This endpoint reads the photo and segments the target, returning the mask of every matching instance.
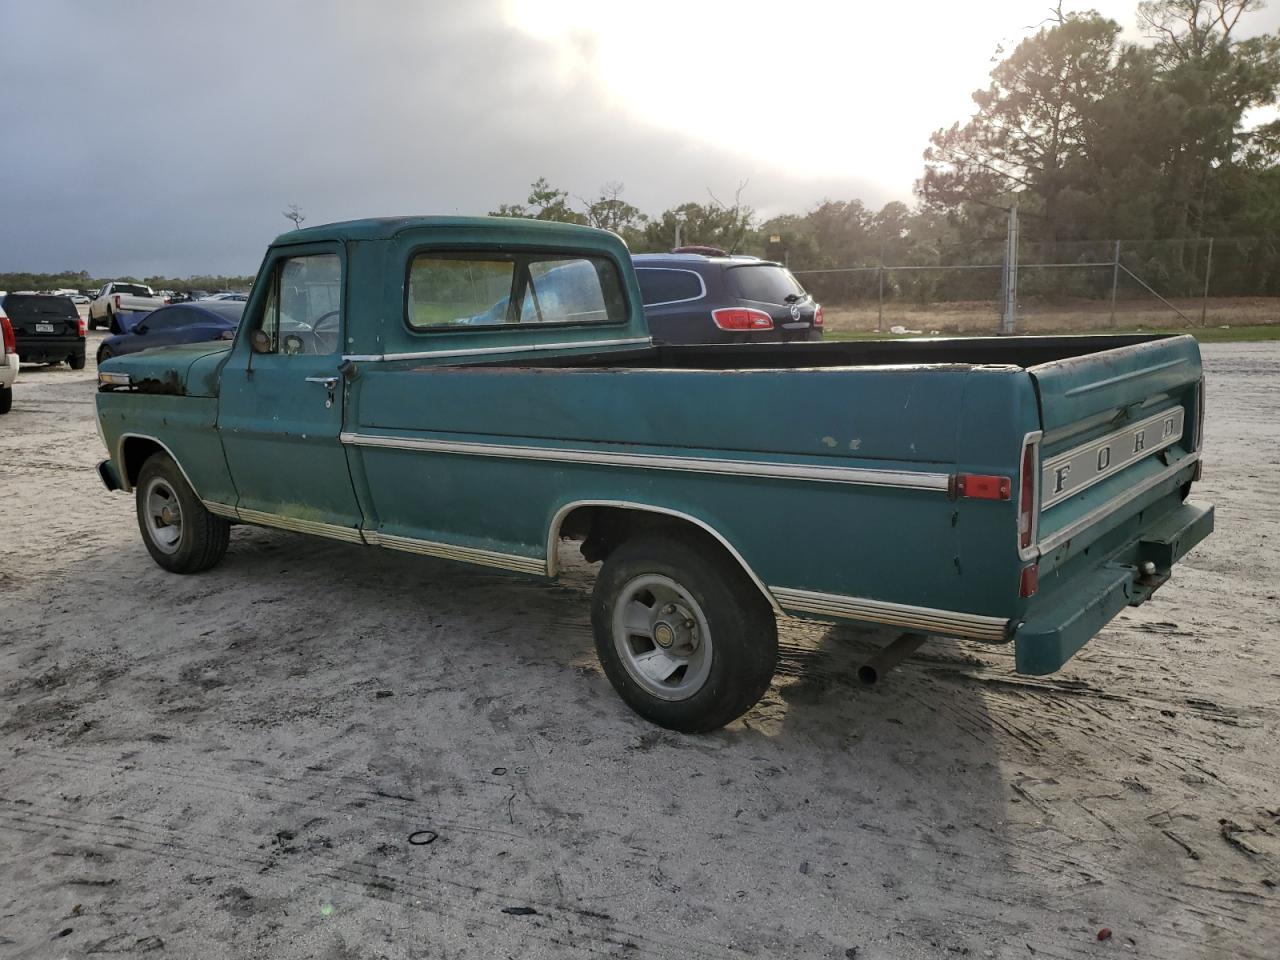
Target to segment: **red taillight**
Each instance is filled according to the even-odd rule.
[[[87,319],[78,316],[74,319],[76,320],[78,335],[80,337],[87,337]]]
[[[712,318],[718,328],[723,330],[730,331],[768,330],[773,329],[773,320],[769,314],[759,310],[744,308],[723,308],[712,311]]]
[[[1036,444],[1030,440],[1024,447],[1021,466],[1018,523],[1019,549],[1026,550],[1032,546],[1035,534],[1036,452]]]
[[[955,493],[957,497],[990,500],[1011,500],[1011,478],[1001,476],[968,474],[958,474],[955,479]]]
[[[1038,562],[1023,567],[1020,575],[1019,594],[1020,597],[1027,598],[1034,596],[1038,589]]]
[[[4,354],[16,353],[16,343],[14,331],[7,316],[0,312],[0,330],[2,330],[3,350]]]
[[[824,323],[823,309],[819,304],[815,310],[813,321],[813,327],[822,327]]]
[[[113,296],[115,307],[118,312],[121,308],[121,296],[117,294]]]

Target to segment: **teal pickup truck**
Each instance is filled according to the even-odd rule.
[[[612,684],[631,707],[657,724],[685,731],[713,730],[747,711],[768,687],[776,660],[778,615],[883,625],[916,642],[925,635],[1014,644],[1018,672],[1054,672],[1125,606],[1143,603],[1168,577],[1175,562],[1212,530],[1213,508],[1186,499],[1200,469],[1204,396],[1198,345],[1190,336],[1060,337],[679,346],[651,342],[627,249],[618,236],[586,228],[524,220],[428,217],[366,220],[295,230],[268,249],[234,342],[157,348],[101,365],[96,410],[109,457],[98,469],[106,488],[134,493],[143,541],[157,563],[175,573],[197,573],[222,560],[232,524],[255,524],[543,577],[556,577],[560,542],[577,540],[587,561],[601,561],[590,610],[598,654]]]

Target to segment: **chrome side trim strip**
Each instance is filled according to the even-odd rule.
[[[1050,553],[1085,529],[1099,522],[1196,462],[1200,459],[1200,452],[1195,452],[1186,456],[1109,501],[1095,508],[1059,530],[1039,541],[1041,554]]]
[[[326,537],[352,543],[364,544],[365,540],[358,528],[296,518],[277,514],[237,507],[235,511],[237,518],[244,522]]]
[[[366,531],[364,535],[367,542],[372,545],[412,553],[536,575],[547,575],[547,565],[545,560],[468,547],[385,534],[375,531]]]
[[[794,612],[877,623],[914,630],[932,635],[951,636],[994,642],[1006,640],[1009,619],[985,616],[798,589],[773,586],[771,590],[785,609]]]
[[[777,614],[782,615],[782,609],[771,592],[733,545],[711,525],[696,517],[673,509],[637,502],[610,500],[579,500],[565,504],[557,510],[550,524],[547,542],[546,575],[555,577],[557,570],[557,546],[563,521],[575,508],[596,506],[611,507],[672,516],[688,522],[702,529],[716,539],[737,562],[761,592]]]
[[[340,435],[341,443],[358,446],[476,456],[631,467],[650,469],[732,475],[931,490],[947,492],[949,481],[949,474],[885,469],[855,468],[713,458],[635,454],[596,450],[571,449],[439,440],[422,438],[377,436],[345,432]]]
[[[201,500],[202,504],[209,512],[221,517],[228,519],[235,520],[239,519],[237,508],[234,506],[213,501],[205,500]]]
[[[367,362],[494,355],[622,346],[653,345],[650,337],[543,344],[525,344],[495,347],[461,348],[457,349],[377,354],[354,354],[344,355],[343,360]]]

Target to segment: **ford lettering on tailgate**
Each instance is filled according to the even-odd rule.
[[[1042,473],[1043,507],[1047,508],[1074,495],[1148,456],[1152,455],[1177,441],[1183,434],[1185,411],[1180,405],[1051,458],[1045,462]]]

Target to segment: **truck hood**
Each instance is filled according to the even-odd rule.
[[[107,359],[98,369],[103,373],[124,373],[129,375],[131,389],[135,392],[201,397],[216,397],[218,392],[218,372],[231,347],[230,341],[190,344],[153,348],[133,354]]]

